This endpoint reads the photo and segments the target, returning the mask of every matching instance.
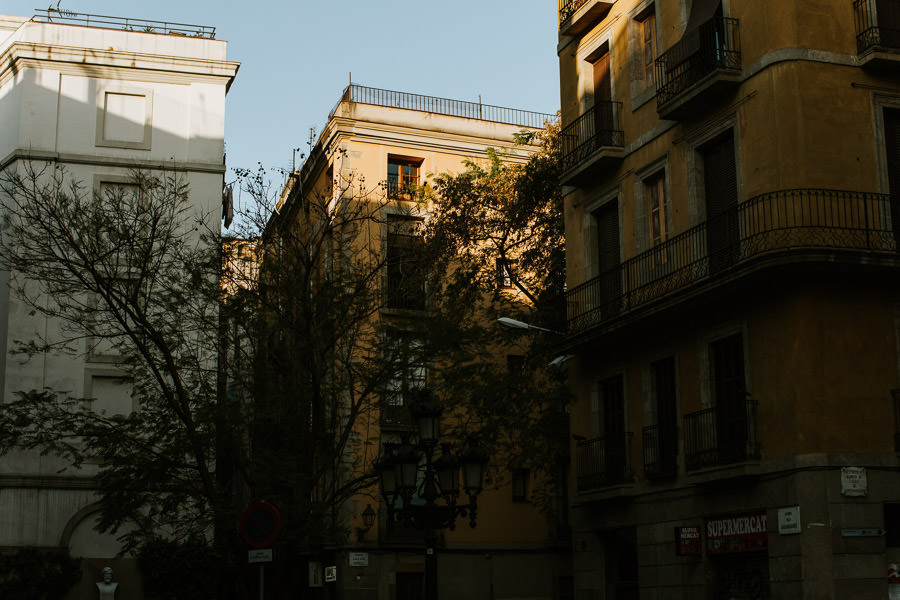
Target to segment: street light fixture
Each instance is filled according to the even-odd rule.
[[[425,531],[426,552],[425,561],[425,596],[427,600],[437,600],[437,531],[444,528],[454,529],[457,516],[469,517],[469,527],[476,527],[477,497],[482,490],[484,473],[488,460],[486,452],[473,443],[468,444],[459,456],[454,455],[450,443],[440,443],[440,456],[434,456],[440,437],[441,406],[427,390],[420,390],[411,407],[418,434],[413,442],[408,436],[400,443],[384,443],[382,456],[376,464],[383,498],[387,507],[389,523],[406,522]],[[468,502],[462,505],[458,502],[460,494],[460,475],[462,475],[462,486],[468,497]],[[414,499],[424,501],[424,504],[413,504]]]
[[[549,333],[561,336],[565,336],[565,334],[561,332],[537,326],[521,321],[507,317],[501,317],[496,320],[501,324],[508,327],[518,329],[543,331]]]

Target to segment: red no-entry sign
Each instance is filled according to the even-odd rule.
[[[256,502],[247,507],[241,518],[241,533],[247,544],[254,548],[265,548],[271,546],[277,537],[281,527],[281,520],[279,512],[273,505],[263,502]]]

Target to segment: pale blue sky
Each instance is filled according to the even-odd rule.
[[[215,26],[217,38],[228,41],[228,58],[242,63],[227,100],[226,148],[229,167],[255,167],[257,161],[270,168],[290,168],[292,147],[306,152],[310,126],[320,130],[352,73],[353,82],[368,86],[478,102],[515,108],[552,113],[559,107],[556,37],[557,3],[553,0],[262,0],[244,2],[200,0],[156,0],[148,3],[117,0],[62,0],[60,8],[78,12]],[[50,0],[1,0],[0,13],[31,17],[34,8],[47,8]]]

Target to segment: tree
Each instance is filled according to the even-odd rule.
[[[284,560],[309,555],[347,533],[341,505],[374,482],[369,466],[378,450],[372,427],[379,397],[399,362],[386,350],[374,317],[383,299],[379,287],[385,263],[380,249],[358,242],[380,227],[385,193],[352,180],[328,182],[322,189],[275,204],[265,172],[241,172],[240,184],[248,200],[236,215],[238,238],[223,245],[210,224],[218,220],[197,210],[180,175],[135,173],[131,182],[95,193],[55,165],[2,173],[3,222],[0,267],[10,272],[14,294],[35,316],[53,324],[50,335],[24,340],[17,350],[25,359],[47,352],[79,358],[99,352],[114,359],[123,383],[131,385],[140,408],[125,415],[93,409],[94,400],[56,389],[20,390],[0,414],[0,453],[22,448],[60,455],[73,469],[95,469],[101,494],[101,530],[121,533],[126,549],[159,546],[161,538],[188,547],[214,533],[225,574],[240,571],[245,557],[238,531],[239,515],[250,501],[264,498],[280,508],[285,525],[277,547]],[[283,568],[269,584],[299,586],[297,568]],[[224,587],[233,590],[247,585],[233,580]]]
[[[569,399],[562,375],[546,367],[562,337],[555,333],[511,331],[497,326],[496,319],[501,316],[513,317],[556,332],[565,327],[561,304],[565,281],[565,257],[562,196],[559,181],[559,124],[551,121],[542,132],[522,132],[519,142],[540,145],[526,164],[506,163],[494,152],[486,166],[469,162],[465,172],[439,175],[435,180],[426,235],[430,285],[437,297],[429,324],[427,353],[435,364],[432,380],[452,411],[458,436],[477,435],[490,449],[495,465],[528,469],[546,484],[533,491],[533,499],[549,510],[561,502],[556,496],[566,483],[561,479],[568,449],[565,406]]]

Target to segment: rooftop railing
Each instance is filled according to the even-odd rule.
[[[872,48],[883,47],[896,49],[900,48],[900,0],[855,0],[854,5],[856,28],[857,49],[860,54]]]
[[[702,25],[695,31],[688,34],[656,60],[657,78],[659,84],[657,90],[657,107],[661,106],[672,100],[711,73],[719,69],[741,70],[741,52],[738,19],[723,17],[714,17]]]
[[[184,36],[211,39],[215,39],[215,27],[174,22],[131,18],[82,13],[61,9],[36,9],[31,21],[83,26],[99,28]]]
[[[706,282],[760,256],[822,251],[884,256],[899,260],[897,239],[900,234],[900,203],[883,194],[823,189],[795,189],[766,193],[741,203],[736,207],[671,238],[570,290],[566,294],[569,333],[574,333],[605,323],[619,316],[691,286]]]
[[[543,128],[546,122],[556,120],[556,115],[522,110],[466,101],[449,99],[368,87],[352,83],[344,91],[340,99],[329,114],[329,119],[333,116],[341,102],[350,102],[425,112],[450,116],[475,119],[538,129]]]

